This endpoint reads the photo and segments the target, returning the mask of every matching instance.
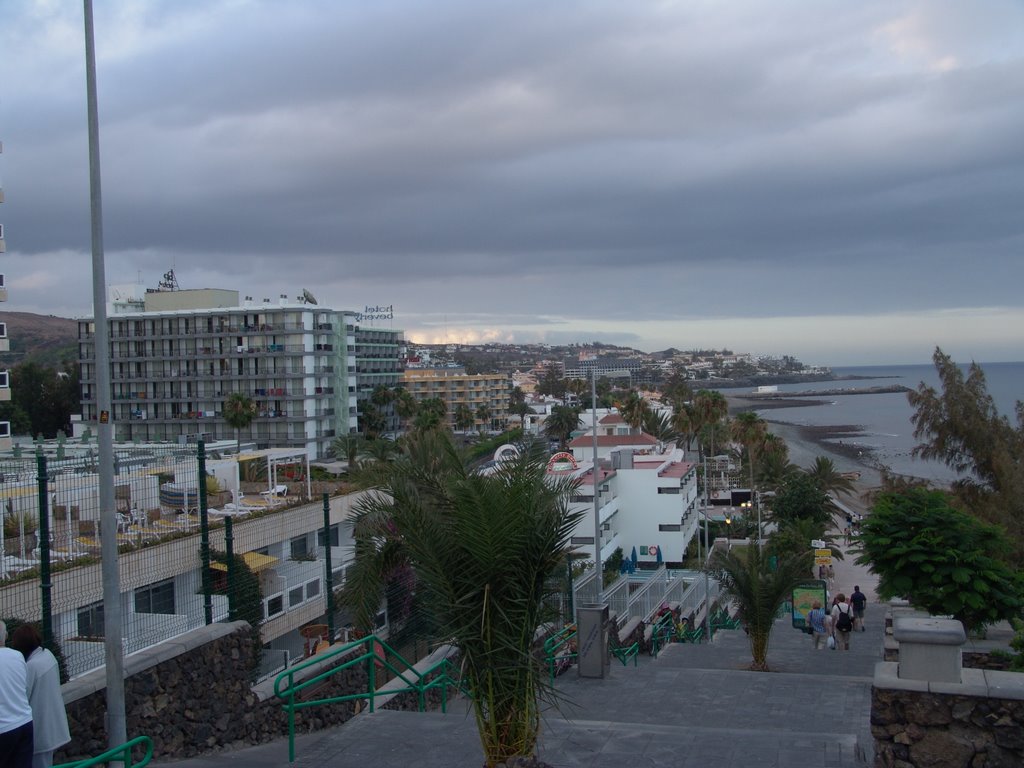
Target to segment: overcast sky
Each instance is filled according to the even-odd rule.
[[[832,365],[927,361],[936,344],[961,361],[1024,360],[1024,8],[1017,0],[929,2],[762,2],[411,0],[249,2],[245,0],[95,1],[107,283],[155,283],[172,267],[182,288],[231,287],[259,299],[311,290],[322,304],[350,310],[385,303],[412,340],[606,341],[645,349],[723,347]],[[64,0],[4,0],[0,13],[0,157],[9,309],[79,317],[92,313],[83,23],[81,3]]]

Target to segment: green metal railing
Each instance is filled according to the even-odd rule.
[[[416,692],[419,711],[425,711],[428,692],[440,688],[441,711],[445,713],[447,706],[447,692],[449,687],[461,688],[454,666],[450,660],[444,659],[419,672],[395,651],[374,634],[332,650],[324,652],[279,674],[274,683],[274,694],[283,701],[283,706],[288,713],[289,763],[295,760],[295,713],[300,710],[322,705],[363,700],[368,701],[370,711],[374,712],[376,698],[380,695],[391,695]],[[297,701],[298,695],[332,677],[360,664],[367,664],[368,691],[318,699]],[[361,647],[365,648],[362,652],[308,679],[296,683],[295,676],[311,667],[318,666],[331,659],[348,656]],[[398,679],[405,683],[404,687],[390,687],[385,691],[377,690],[377,668],[389,670]],[[390,659],[396,659],[401,668],[394,665]]]
[[[553,685],[557,672],[558,663],[565,661],[570,663],[579,656],[576,648],[577,628],[575,624],[570,624],[546,640],[543,647],[544,658],[548,667],[550,680]]]
[[[676,638],[677,632],[674,615],[670,612],[666,612],[652,624],[652,631],[650,652],[653,657],[657,657],[658,654],[663,647],[669,644]]]
[[[140,736],[94,757],[79,761],[56,765],[54,768],[88,768],[95,766],[103,765],[113,762],[121,763],[124,768],[143,768],[149,764],[153,755],[153,742],[148,736]],[[133,756],[133,749],[140,746],[144,748],[144,753],[140,761],[135,762]]]

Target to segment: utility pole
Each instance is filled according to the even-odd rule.
[[[104,628],[105,636],[105,662],[108,747],[112,749],[127,741],[125,708],[123,651],[121,642],[122,626],[117,539],[117,525],[113,481],[113,434],[111,398],[109,331],[107,322],[104,257],[96,69],[92,5],[91,0],[83,0],[84,10],[90,183],[93,300],[94,308],[94,340],[96,376],[99,489]]]

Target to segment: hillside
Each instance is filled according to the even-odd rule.
[[[10,341],[10,353],[0,353],[0,358],[8,365],[31,361],[57,367],[65,360],[77,360],[77,321],[66,318],[22,312],[0,311],[0,322],[7,323],[7,334]]]

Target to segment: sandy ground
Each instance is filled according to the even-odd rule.
[[[841,497],[841,501],[856,512],[866,513],[870,505],[867,495],[879,488],[881,484],[881,474],[872,464],[873,457],[868,453],[862,453],[853,445],[842,446],[829,441],[858,433],[861,428],[857,425],[844,425],[808,427],[772,421],[769,414],[768,419],[770,431],[785,440],[789,448],[789,460],[802,468],[809,468],[818,456],[830,458],[840,472],[848,473],[857,472],[861,476],[854,483],[856,490],[855,494]],[[730,415],[750,408],[750,400],[727,396],[730,406]],[[815,401],[808,401],[807,405],[814,405]],[[787,403],[790,407],[795,403]]]

